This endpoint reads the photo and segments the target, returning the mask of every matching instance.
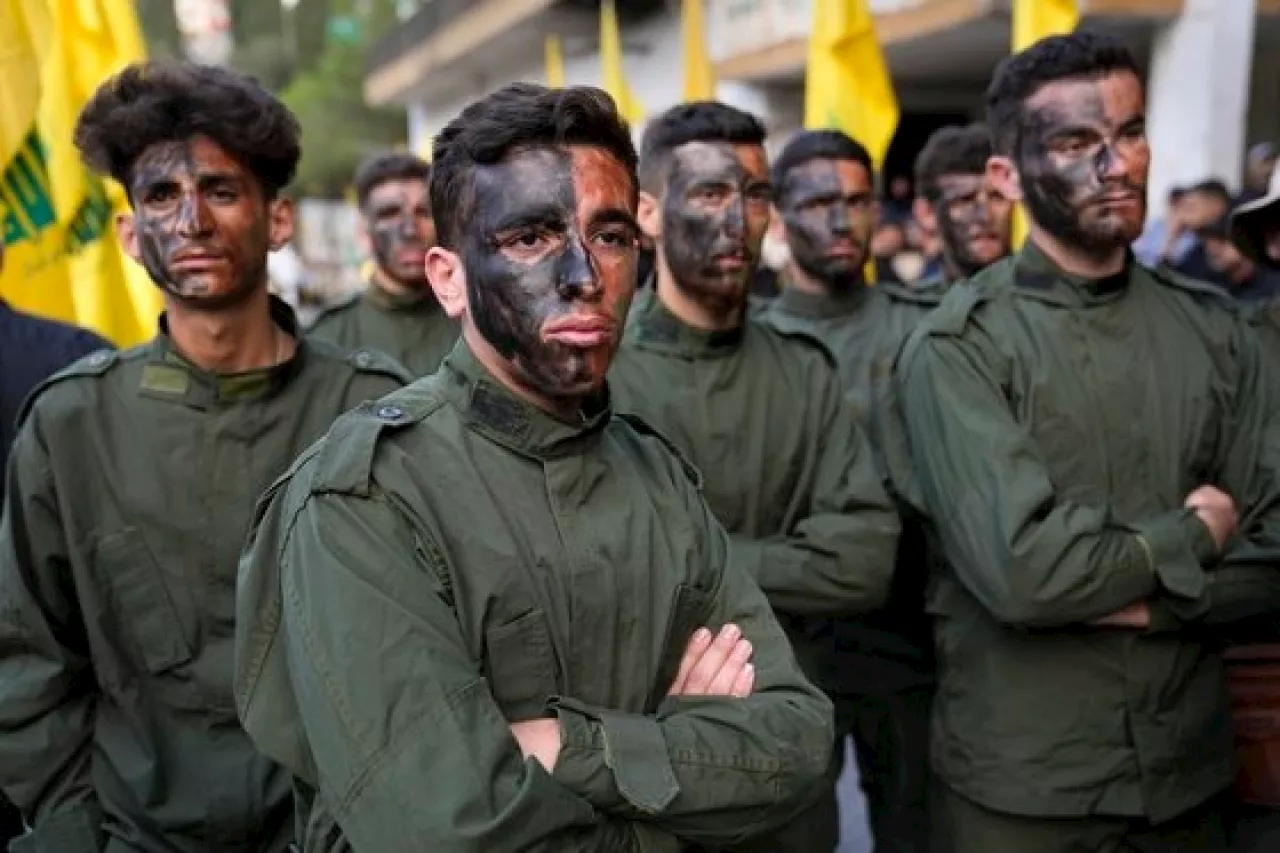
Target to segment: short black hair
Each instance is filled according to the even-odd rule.
[[[1186,193],[1212,196],[1229,205],[1232,199],[1229,189],[1223,181],[1216,179],[1208,179],[1196,183],[1186,188]]]
[[[986,94],[987,119],[995,151],[1003,155],[1013,155],[1017,137],[1017,130],[1025,103],[1045,85],[1058,81],[1074,79],[1097,79],[1118,72],[1130,72],[1141,81],[1143,76],[1135,58],[1125,43],[1113,37],[1093,32],[1083,31],[1042,39],[1023,51],[1005,58],[998,64]]]
[[[356,173],[355,183],[358,205],[363,208],[374,189],[387,182],[405,180],[419,180],[425,185],[429,184],[431,169],[429,164],[423,159],[412,153],[400,151],[384,151],[371,155],[362,162]]]
[[[513,83],[470,104],[435,137],[430,182],[430,199],[441,246],[456,250],[460,241],[461,225],[470,219],[474,202],[472,179],[475,166],[496,164],[519,150],[538,147],[579,145],[600,147],[616,158],[627,170],[638,193],[636,177],[637,157],[626,120],[621,117],[612,98],[600,88],[581,86],[553,89],[533,83]]]
[[[949,175],[976,175],[985,173],[986,164],[993,152],[990,133],[986,125],[979,123],[973,123],[966,125],[949,125],[936,130],[928,139],[915,160],[915,184],[918,193],[931,203],[938,201],[940,192],[939,179]]]
[[[843,132],[836,130],[806,130],[798,133],[790,139],[775,159],[771,170],[773,182],[778,193],[785,187],[785,179],[790,171],[814,160],[834,160],[853,161],[863,166],[870,176],[874,177],[874,169],[871,157],[864,146]]]
[[[766,135],[765,127],[755,115],[714,100],[680,104],[670,108],[651,120],[644,131],[641,144],[640,167],[641,184],[647,192],[658,194],[661,190],[671,153],[683,145],[693,142],[721,142],[738,145],[763,145]]]
[[[84,160],[97,173],[110,175],[128,189],[136,161],[147,150],[157,143],[186,141],[201,135],[211,139],[258,179],[266,198],[273,198],[293,180],[300,155],[300,127],[294,115],[256,80],[224,68],[183,62],[153,61],[132,64],[101,85],[81,111],[75,131],[75,144]]]

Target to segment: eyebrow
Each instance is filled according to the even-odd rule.
[[[555,225],[563,227],[565,223],[564,211],[560,206],[551,204],[543,204],[508,214],[494,223],[491,229],[494,234],[532,226],[540,226]]]
[[[588,226],[601,226],[613,224],[619,224],[626,225],[632,229],[639,230],[639,224],[635,217],[628,209],[617,207],[610,207],[601,209],[593,213],[588,221]]]

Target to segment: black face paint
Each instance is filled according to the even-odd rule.
[[[932,201],[938,224],[938,235],[942,244],[944,261],[950,278],[956,280],[972,276],[1009,251],[1009,218],[1011,206],[1008,201],[996,196],[987,188],[985,176],[981,174],[957,175],[941,177],[939,197]],[[999,244],[998,253],[978,251],[979,240]]]
[[[792,259],[808,275],[837,291],[847,290],[861,283],[870,232],[869,223],[855,223],[836,164],[828,160],[815,160],[790,170],[785,178],[777,205],[785,226]]]
[[[417,289],[426,288],[425,255],[430,247],[429,240],[423,235],[420,221],[424,216],[425,186],[419,196],[416,200],[407,188],[392,183],[375,188],[368,201],[365,217],[375,262],[384,273],[397,283]]]
[[[726,143],[689,143],[674,151],[663,198],[661,243],[666,262],[679,288],[696,297],[736,305],[746,298],[746,286],[758,262],[748,241],[746,218],[747,191],[751,176],[739,160],[732,146]]]
[[[1113,138],[1080,144],[1084,151],[1072,157],[1055,157],[1050,148],[1055,138],[1076,128],[1090,128],[1102,136],[1109,124],[1101,96],[1095,83],[1086,95],[1071,103],[1027,108],[1019,128],[1016,161],[1022,181],[1024,200],[1031,215],[1046,231],[1066,243],[1092,253],[1106,253],[1133,240],[1127,219],[1099,207],[1105,194],[1128,191],[1145,198],[1145,186],[1136,184],[1127,177],[1107,177],[1119,158]]]
[[[159,143],[143,153],[134,164],[129,181],[140,260],[155,284],[174,297],[220,307],[240,301],[266,282],[266,258],[269,247],[269,230],[264,207],[241,186],[241,168],[213,143],[206,139]]]
[[[602,314],[600,277],[576,224],[577,209],[572,160],[567,152],[536,148],[519,154],[502,163],[475,169],[474,224],[464,235],[463,254],[470,312],[477,331],[519,374],[534,392],[555,399],[577,396],[603,376],[596,353],[543,339],[546,324],[573,315]]]

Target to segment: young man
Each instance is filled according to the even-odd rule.
[[[295,835],[290,775],[257,752],[238,724],[232,694],[234,603],[239,552],[258,496],[342,412],[408,381],[389,360],[300,341],[291,312],[267,295],[266,254],[291,238],[292,210],[277,194],[292,178],[299,155],[297,123],[281,103],[251,81],[215,67],[150,63],[131,66],[99,88],[80,116],[75,141],[87,163],[124,185],[133,211],[117,222],[123,244],[164,292],[166,309],[154,341],[123,353],[102,351],[76,363],[34,392],[12,452],[0,543],[0,782],[34,830],[12,849],[28,851],[184,853],[283,852]]]
[[[806,335],[779,332],[746,318],[747,286],[757,265],[770,214],[772,189],[763,147],[764,129],[754,117],[719,102],[677,106],[652,121],[645,132],[641,161],[640,224],[657,244],[657,283],[638,297],[612,377],[619,411],[635,411],[673,440],[705,477],[704,490],[712,510],[730,534],[736,556],[758,582],[784,621],[809,676],[829,684],[839,666],[827,618],[871,611],[884,603],[890,585],[899,526],[866,440],[826,352]],[[838,839],[833,779],[820,804],[763,848],[773,850],[833,850]]]
[[[431,283],[445,310],[462,321],[462,339],[434,376],[341,421],[271,492],[251,535],[241,580],[237,694],[243,720],[258,745],[294,772],[311,810],[304,851],[325,849],[340,836],[357,851],[677,851],[690,842],[729,846],[787,820],[813,796],[830,756],[830,704],[802,676],[761,591],[730,557],[729,542],[701,499],[690,468],[641,420],[613,415],[605,380],[634,289],[637,254],[635,154],[626,125],[600,90],[514,84],[471,105],[436,138],[431,192],[441,240],[427,260]]]
[[[1128,247],[1142,228],[1149,163],[1144,87],[1131,52],[1111,38],[1084,33],[1047,39],[999,65],[987,95],[995,152],[987,171],[994,187],[1027,207],[1031,238],[1019,253],[954,288],[911,337],[899,362],[904,408],[923,493],[948,563],[930,589],[940,659],[931,755],[942,784],[933,796],[935,850],[979,853],[1135,850],[1206,853],[1225,850],[1219,796],[1233,781],[1232,724],[1214,632],[1226,620],[1276,610],[1280,592],[1280,399],[1256,338],[1215,288],[1135,264]]]
[[[938,280],[922,283],[919,288],[933,287],[935,304],[949,285],[974,275],[1011,252],[1012,202],[986,180],[986,164],[992,152],[989,130],[984,124],[944,127],[933,133],[915,161],[916,185],[918,193],[914,211],[926,229],[938,233],[942,249],[942,269]]]
[[[920,291],[895,282],[869,287],[863,276],[876,217],[871,158],[860,144],[837,130],[801,132],[788,143],[774,162],[775,206],[785,226],[790,259],[786,287],[763,316],[764,322],[783,333],[811,335],[824,343],[837,360],[844,388],[857,405],[864,427],[875,428],[878,422],[872,409],[882,405],[893,362],[906,336],[939,300],[946,287],[940,282]],[[907,505],[900,507],[910,528],[902,537],[889,603],[875,614],[832,622],[834,664],[819,683],[837,705],[838,742],[853,734],[862,782],[877,851],[923,851],[927,844],[927,735],[933,675],[931,630],[923,608],[923,589],[928,572],[923,543]],[[982,190],[960,182],[953,191],[983,195]],[[967,212],[967,220],[988,219],[986,213]]]
[[[409,153],[384,153],[373,156],[360,168],[355,179],[358,203],[363,221],[361,241],[373,259],[373,273],[364,290],[318,317],[309,334],[348,349],[373,348],[391,354],[417,378],[434,372],[458,339],[458,323],[446,314],[431,291],[426,275],[425,256],[435,242],[435,229],[428,192],[430,165]]]

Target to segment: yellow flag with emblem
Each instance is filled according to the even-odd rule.
[[[545,58],[545,68],[546,86],[553,88],[563,88],[565,84],[565,74],[561,41],[559,35],[551,34],[546,37],[544,48]]]
[[[1012,11],[1012,53],[1020,52],[1046,37],[1070,33],[1078,26],[1080,16],[1076,0],[1014,0]],[[1021,204],[1015,207],[1012,224],[1012,240],[1015,247],[1020,247],[1027,237],[1028,227],[1025,212]]]
[[[707,47],[704,0],[682,0],[682,38],[684,69],[684,98],[686,102],[713,100],[716,94],[716,78]]]
[[[881,168],[899,122],[899,108],[887,64],[877,38],[873,17],[866,0],[814,0],[812,25],[806,70],[804,125],[808,129],[830,128],[839,129],[863,144],[870,154],[877,170]]]
[[[5,246],[3,268],[0,272],[0,296],[18,309],[69,322],[76,321],[62,229],[55,206],[49,166],[49,150],[40,128],[42,72],[51,59],[55,22],[45,0],[0,0],[0,236]]]
[[[603,0],[601,7],[600,53],[602,65],[602,87],[614,100],[621,115],[632,125],[639,124],[644,118],[644,109],[626,80],[623,64],[622,44],[614,0]]]

